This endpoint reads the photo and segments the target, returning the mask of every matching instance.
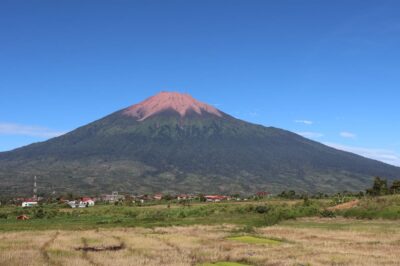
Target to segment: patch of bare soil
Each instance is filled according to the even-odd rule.
[[[341,204],[328,208],[328,210],[332,211],[341,210],[345,210],[353,208],[357,206],[359,202],[358,198],[357,200],[355,200]]]

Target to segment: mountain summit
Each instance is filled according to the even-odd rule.
[[[0,191],[5,194],[16,195],[25,195],[31,192],[32,177],[36,175],[42,192],[92,194],[116,191],[131,193],[152,193],[156,192],[175,193],[241,193],[246,194],[264,190],[275,193],[290,189],[302,192],[318,192],[359,191],[369,186],[373,176],[383,176],[390,180],[400,177],[400,168],[331,148],[288,131],[276,128],[252,124],[235,118],[211,106],[196,100],[189,95],[170,92],[162,92],[140,103],[116,112],[59,137],[0,154]]]
[[[138,104],[132,106],[126,109],[123,113],[126,115],[134,117],[138,119],[138,121],[142,121],[154,115],[167,111],[172,111],[178,113],[182,117],[183,117],[190,113],[195,113],[199,115],[206,113],[212,114],[221,117],[222,113],[215,108],[202,102],[198,101],[188,94],[183,94],[175,92],[163,92],[151,97],[144,101]]]

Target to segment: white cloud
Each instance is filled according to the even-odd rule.
[[[332,143],[326,142],[328,143],[324,143],[325,145],[341,150],[346,151],[360,155],[369,158],[384,162],[393,165],[400,166],[400,154],[399,154],[394,151],[382,149],[365,148],[361,147],[355,147]]]
[[[339,133],[341,137],[346,138],[353,138],[353,139],[357,137],[356,134],[349,132],[343,131],[345,132],[341,132]]]
[[[293,122],[297,123],[301,123],[307,125],[311,125],[315,122],[308,120],[296,120]]]
[[[59,136],[65,134],[66,132],[57,131],[49,129],[45,127],[36,126],[24,125],[17,124],[11,123],[0,123],[0,134],[5,135],[21,135],[35,137],[46,138],[50,138]]]
[[[258,116],[260,114],[258,112],[252,111],[254,112],[249,112],[248,115],[254,117]]]
[[[304,137],[309,138],[319,138],[325,135],[321,134],[323,133],[313,132],[295,132],[298,134]]]

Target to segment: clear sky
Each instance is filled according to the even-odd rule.
[[[138,102],[162,90],[186,92],[200,100],[214,105],[223,111],[245,120],[260,124],[287,129],[324,143],[394,164],[400,165],[400,1],[378,0],[297,1],[240,0],[158,0],[138,1],[126,0],[40,0],[1,0],[0,5],[0,151],[5,151],[67,132],[110,113]]]

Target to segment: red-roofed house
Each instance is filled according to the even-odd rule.
[[[262,191],[261,192],[257,192],[256,194],[257,196],[263,198],[261,197],[266,197],[270,194],[268,192]]]
[[[80,205],[83,205],[87,207],[91,207],[95,205],[95,203],[93,199],[88,197],[83,197],[82,199],[81,197]]]
[[[160,193],[158,194],[153,195],[154,200],[162,200],[163,198],[163,194]]]

